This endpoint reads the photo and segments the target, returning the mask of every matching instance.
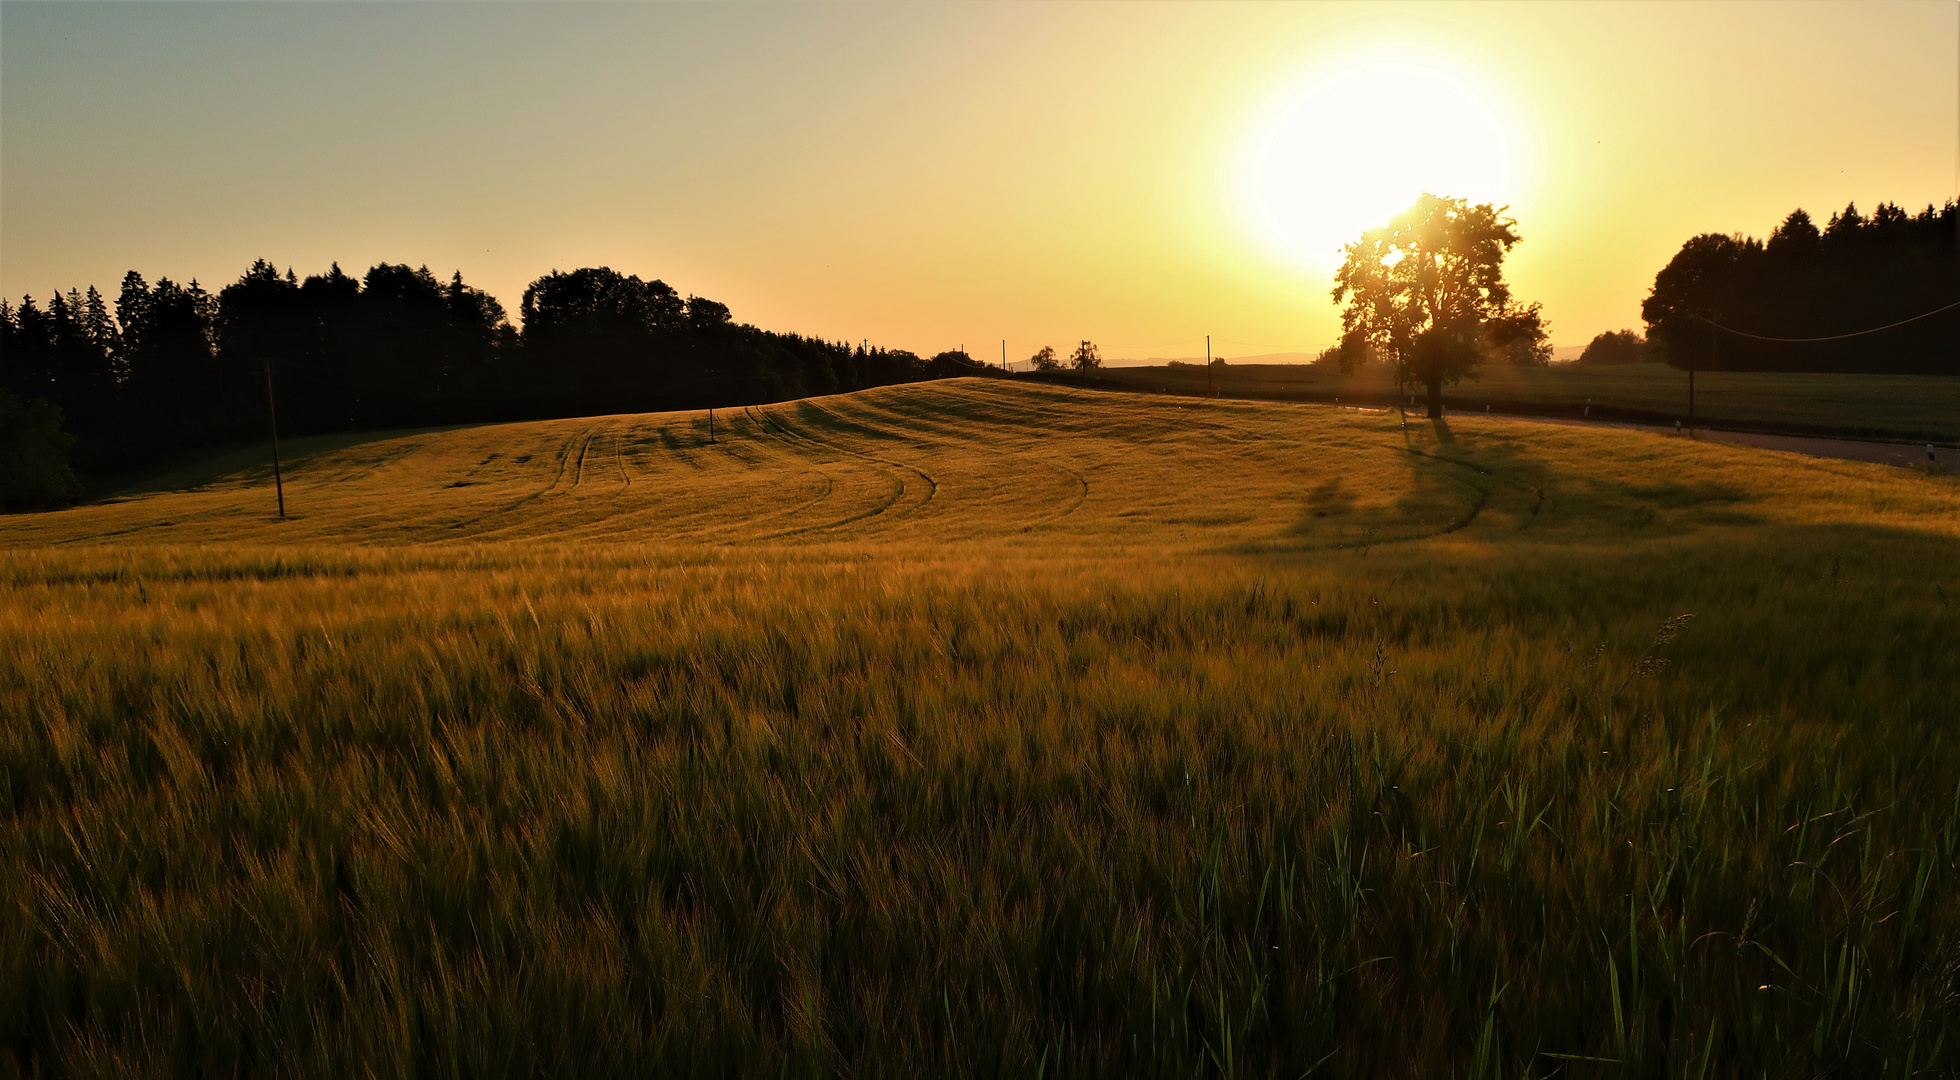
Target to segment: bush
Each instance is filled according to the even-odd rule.
[[[82,490],[66,458],[74,439],[63,428],[61,410],[41,399],[25,401],[8,391],[0,390],[0,513],[44,509],[78,500]]]

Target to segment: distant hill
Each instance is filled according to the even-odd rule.
[[[1318,353],[1312,352],[1276,352],[1236,355],[1219,354],[1230,364],[1248,364],[1275,365],[1312,363]],[[1172,362],[1202,364],[1206,361],[1203,356],[1180,356],[1176,357],[1125,358],[1105,359],[1105,365],[1109,367],[1140,367],[1165,366]],[[1552,359],[1554,363],[1575,361],[1584,350],[1584,345],[1576,346],[1554,346]]]

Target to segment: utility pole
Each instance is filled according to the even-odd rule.
[[[1211,353],[1211,336],[1206,334],[1206,367],[1209,396],[1216,398],[1215,381],[1213,373]]]
[[[1002,339],[1002,358],[1003,372],[1009,371],[1006,352],[1006,340]]]
[[[710,440],[710,444],[714,445],[716,441],[715,436],[714,409],[711,405],[708,416]]]
[[[268,411],[272,441],[272,451],[278,507],[278,517],[283,520],[285,516],[283,497],[283,483],[277,441],[276,406],[273,389],[273,383],[268,359],[263,361],[268,403]]]
[[[1695,369],[1691,361],[1689,367],[1689,428],[1691,437],[1696,429],[1696,404]],[[1718,333],[1711,323],[1711,371],[1718,363],[1718,356],[1719,338]]]

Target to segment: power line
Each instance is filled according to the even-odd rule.
[[[1299,351],[1307,352],[1320,350],[1326,346],[1317,344],[1273,343],[1259,343],[1220,338],[1220,343],[1238,345],[1247,347]]]
[[[1735,330],[1698,315],[1689,316],[1716,329],[1739,337],[1775,343],[1796,343],[1825,342],[1858,337],[1880,332],[1918,321],[1960,306],[1960,300],[1944,306],[1891,324],[1850,333],[1819,337],[1797,338],[1772,337]]]

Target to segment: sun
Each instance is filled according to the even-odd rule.
[[[1437,64],[1387,59],[1353,62],[1282,95],[1254,131],[1241,172],[1242,199],[1255,230],[1287,260],[1322,271],[1340,266],[1343,246],[1412,204],[1422,192],[1504,204],[1515,194],[1517,141],[1492,95]]]

